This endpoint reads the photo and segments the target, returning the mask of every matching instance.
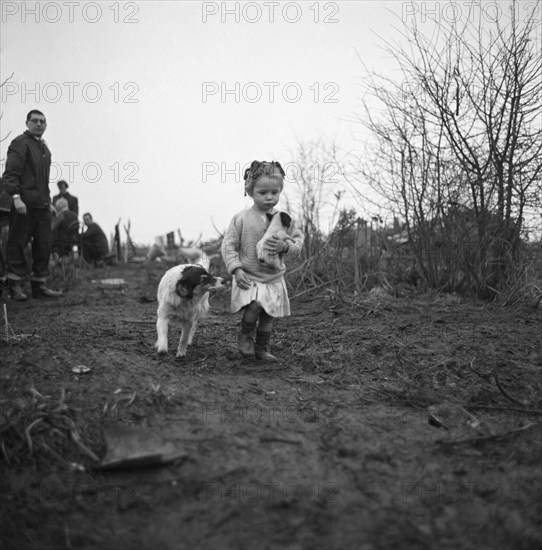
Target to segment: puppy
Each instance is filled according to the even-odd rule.
[[[290,227],[292,219],[286,212],[278,212],[274,214],[267,213],[266,216],[270,220],[270,224],[265,234],[260,241],[256,244],[257,257],[260,262],[267,267],[278,271],[284,267],[282,255],[275,252],[270,252],[267,248],[267,243],[273,235],[278,236],[281,240],[295,242],[286,232],[286,229]]]
[[[159,284],[157,296],[158,300],[157,321],[156,325],[157,331],[157,339],[155,346],[159,354],[168,352],[168,328],[169,322],[173,317],[181,318],[182,330],[177,351],[176,357],[185,357],[188,345],[191,345],[198,321],[208,313],[209,306],[208,299],[210,290],[219,289],[224,285],[224,280],[220,277],[214,277],[208,273],[206,269],[200,265],[190,264],[182,264],[169,269],[163,276]]]

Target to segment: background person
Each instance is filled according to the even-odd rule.
[[[103,265],[105,259],[109,254],[109,245],[105,234],[99,225],[93,221],[92,215],[86,212],[83,216],[83,223],[87,226],[87,230],[81,235],[82,249],[82,253],[85,260],[89,263],[96,265]]]
[[[69,210],[73,212],[78,216],[79,209],[78,204],[78,199],[67,191],[68,185],[65,180],[59,180],[57,184],[59,189],[59,193],[53,197],[53,204],[56,208],[57,201],[62,198],[67,200]]]
[[[9,229],[9,215],[11,210],[12,200],[11,196],[5,191],[2,178],[0,176],[0,302],[8,297],[8,289],[7,272],[5,259],[6,255],[6,248]]]
[[[79,224],[77,214],[68,208],[68,202],[65,198],[61,198],[56,201],[57,216],[53,220],[53,252],[61,256],[70,256],[73,246],[79,244]]]

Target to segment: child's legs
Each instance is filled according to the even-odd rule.
[[[255,327],[259,317],[260,313],[264,311],[262,307],[256,302],[252,301],[249,305],[245,307],[242,320],[242,325],[249,325]]]
[[[255,352],[253,339],[256,328],[258,318],[262,309],[254,300],[249,305],[244,307],[243,316],[241,322],[241,331],[239,335],[239,350],[244,357],[254,357]]]
[[[261,305],[254,301],[245,308],[241,324],[240,345],[241,352],[246,355],[254,355],[256,359],[273,360],[277,359],[265,350],[270,341],[272,327],[273,317],[268,314]],[[255,347],[252,337],[256,329],[256,336]],[[250,338],[250,351],[249,345],[244,342],[245,338]]]
[[[255,358],[269,361],[275,361],[276,357],[271,354],[267,351],[267,347],[270,342],[272,328],[273,318],[262,309],[259,316],[259,321],[256,333],[255,348]]]
[[[253,326],[253,327],[258,326],[258,331],[265,332],[270,332],[272,328],[273,317],[269,315],[259,303],[253,301],[245,308],[242,320],[242,324]]]
[[[266,332],[270,333],[272,329],[273,317],[266,313],[264,309],[262,308],[259,314],[258,331],[261,332]]]

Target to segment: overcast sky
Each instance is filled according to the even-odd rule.
[[[51,192],[56,195],[58,178],[68,180],[71,192],[79,198],[81,213],[89,211],[108,234],[118,220],[131,220],[133,241],[150,244],[156,236],[180,229],[185,239],[216,237],[213,222],[222,231],[235,213],[251,204],[243,195],[242,169],[254,159],[293,163],[298,140],[332,140],[350,152],[359,146],[360,126],[348,121],[360,110],[362,64],[392,74],[394,65],[383,52],[381,38],[398,40],[402,20],[415,18],[430,31],[430,16],[451,18],[450,3],[369,1],[345,2],[134,2],[3,1],[1,5],[1,80],[14,76],[2,89],[0,136],[10,135],[0,146],[0,159],[4,159],[10,139],[23,132],[26,113],[35,107],[43,111],[49,123],[44,137],[53,153]]]

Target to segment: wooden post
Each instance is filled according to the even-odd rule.
[[[117,252],[116,250],[117,261],[120,262],[121,258],[121,246],[120,233],[120,229],[119,229],[121,218],[120,220],[120,217],[118,222],[115,226],[115,240],[116,246]]]
[[[359,274],[358,251],[358,239],[360,228],[361,221],[359,217],[356,222],[356,227],[354,237],[354,267],[355,289],[359,292],[359,278],[360,280]]]

